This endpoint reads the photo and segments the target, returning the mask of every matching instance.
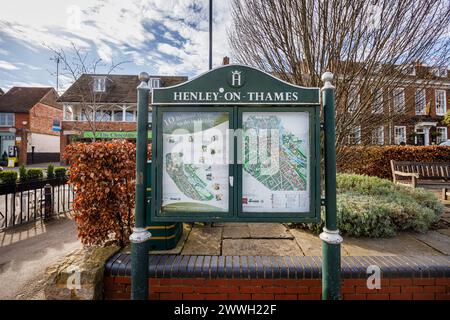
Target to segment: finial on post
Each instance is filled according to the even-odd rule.
[[[150,78],[149,74],[145,72],[141,72],[138,77],[140,82],[140,86],[139,84],[138,88],[148,88],[148,82],[150,79]]]
[[[334,88],[334,87],[332,83],[334,76],[334,74],[328,71],[324,73],[323,74],[321,78],[324,83],[324,89],[330,88]]]

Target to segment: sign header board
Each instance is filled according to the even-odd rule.
[[[152,105],[212,105],[216,104],[249,105],[260,104],[273,105],[318,105],[320,102],[320,90],[317,88],[307,88],[293,85],[276,78],[269,74],[247,66],[237,65],[226,65],[195,78],[190,81],[175,86],[164,88],[153,88]]]

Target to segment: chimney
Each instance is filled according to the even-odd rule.
[[[230,63],[230,58],[226,56],[223,58],[223,65],[229,65]]]

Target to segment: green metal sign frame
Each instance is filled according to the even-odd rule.
[[[150,78],[145,72],[139,76],[141,83],[138,89],[138,128],[137,143],[135,227],[130,237],[132,244],[132,300],[148,299],[148,254],[145,243],[152,235],[144,228],[150,217],[150,222],[182,221],[233,221],[237,222],[254,221],[269,221],[310,222],[320,220],[320,206],[325,205],[325,226],[320,236],[323,252],[322,275],[322,299],[337,300],[341,298],[340,279],[341,264],[340,247],[343,240],[337,228],[336,205],[336,161],[335,138],[335,118],[333,74],[326,72],[322,75],[323,88],[305,88],[296,86],[280,80],[266,73],[250,67],[237,65],[228,65],[208,72],[190,81],[177,86],[153,89],[152,98],[153,112],[152,117],[156,120],[152,127],[152,135],[155,139],[153,149],[152,181],[148,184],[146,177],[148,106],[150,89],[147,84]],[[272,112],[305,111],[309,113],[310,163],[310,193],[310,213],[294,213],[286,216],[270,213],[242,214],[242,204],[236,201],[242,197],[240,190],[242,184],[241,167],[238,163],[230,165],[230,174],[237,178],[237,188],[232,189],[231,214],[211,217],[211,213],[201,214],[191,212],[181,215],[161,216],[159,211],[161,203],[161,148],[162,140],[161,119],[163,113],[177,110],[201,112],[213,111],[230,112],[230,128],[240,128],[243,112]],[[322,127],[324,132],[325,200],[320,200],[320,131]],[[153,191],[150,206],[145,198],[147,188]],[[321,103],[320,98],[322,93],[322,100],[324,123],[320,124],[319,116]]]
[[[153,135],[153,158],[151,187],[154,192],[150,213],[152,222],[170,222],[174,221],[187,222],[201,221],[206,222],[218,221],[227,222],[317,222],[320,218],[320,89],[299,87],[280,80],[266,73],[250,67],[237,65],[227,65],[202,75],[188,82],[176,86],[154,89],[152,96],[152,116],[155,120],[152,125]],[[178,112],[211,112],[215,111],[226,112],[230,114],[229,120],[230,128],[234,130],[242,128],[242,112],[305,112],[309,113],[310,179],[309,191],[310,207],[309,212],[276,212],[244,213],[242,209],[242,177],[242,165],[237,163],[236,158],[238,143],[233,143],[233,154],[235,158],[229,169],[229,174],[236,183],[229,187],[229,212],[184,212],[165,213],[161,211],[162,195],[162,117],[165,112]]]

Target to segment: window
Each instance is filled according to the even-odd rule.
[[[348,110],[347,108],[348,113],[353,113],[357,111],[360,101],[360,96],[358,92],[356,87],[352,86],[349,91],[347,100]]]
[[[159,88],[160,86],[160,79],[158,78],[151,78],[150,81],[150,88]]]
[[[384,128],[385,127],[381,126],[377,128],[375,128],[372,132],[372,144],[379,145],[383,145],[384,143]]]
[[[123,110],[114,110],[113,113],[113,121],[123,121]]]
[[[416,74],[416,69],[414,64],[410,64],[406,65],[403,65],[399,66],[399,69],[402,73],[406,75],[415,76]]]
[[[84,108],[81,110],[81,114],[80,117],[81,121],[92,121],[93,119],[92,113],[93,113],[91,108],[87,107],[89,108]]]
[[[136,120],[136,110],[126,110],[125,119],[125,121],[130,122],[135,122]]]
[[[434,76],[439,77],[447,77],[447,67],[445,66],[443,67],[436,67],[431,69],[431,72]]]
[[[63,118],[65,120],[70,121],[74,120],[73,117],[74,116],[73,111],[73,107],[69,105],[64,105],[63,112],[64,113]]]
[[[106,78],[104,77],[94,77],[94,84],[93,91],[96,92],[105,92],[106,90]]]
[[[15,118],[14,113],[0,113],[0,126],[14,126],[15,120]]]
[[[425,89],[418,89],[416,90],[415,99],[415,114],[418,115],[426,115],[426,94]]]
[[[361,127],[359,126],[354,128],[353,128],[348,136],[348,144],[352,145],[361,143]]]
[[[447,107],[446,104],[446,91],[444,90],[436,90],[435,93],[436,102],[435,100],[436,108],[436,115],[443,116],[446,112]]]
[[[112,121],[112,111],[110,110],[105,110],[102,112],[102,116],[101,121],[108,122]]]
[[[394,126],[394,143],[397,145],[399,145],[403,143],[406,143],[406,127],[404,126]]]
[[[405,93],[403,88],[396,88],[393,93],[394,97],[393,96],[394,112],[401,113],[405,112]]]
[[[372,113],[379,114],[383,114],[383,90],[381,89],[374,89],[372,92],[373,101],[372,104]]]
[[[448,135],[447,134],[447,127],[437,127],[437,132],[441,134],[436,137],[436,144],[438,144],[447,140]]]

